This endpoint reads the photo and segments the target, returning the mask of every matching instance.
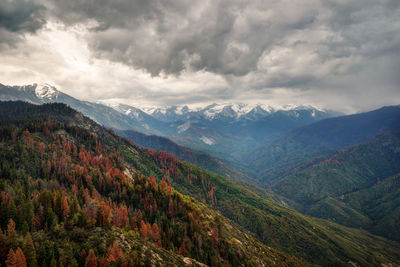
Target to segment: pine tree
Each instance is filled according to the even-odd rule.
[[[14,252],[12,248],[9,251],[8,255],[7,256],[7,260],[5,262],[7,267],[16,266],[17,261],[15,252]]]
[[[6,235],[2,233],[1,227],[0,229],[0,256],[1,258],[5,258],[6,257],[8,253],[7,249],[8,245],[8,240]]]
[[[23,246],[23,251],[25,255],[26,260],[29,264],[30,267],[37,267],[36,252],[32,238],[29,232],[25,237],[25,238]]]
[[[184,241],[183,240],[180,246],[178,253],[179,251],[179,255],[180,254],[184,256],[186,253],[186,249]]]
[[[122,251],[119,247],[117,242],[114,242],[113,245],[108,248],[108,255],[107,260],[106,258],[107,263],[117,263],[118,261],[122,262],[124,266],[126,265],[126,261]]]
[[[93,250],[94,249],[90,249],[89,254],[86,259],[85,263],[85,267],[97,267],[98,265],[96,256]]]
[[[18,245],[18,236],[15,229],[15,223],[13,219],[10,219],[8,224],[7,227],[7,236],[9,244],[11,248],[16,249]]]
[[[26,260],[24,254],[20,248],[18,247],[15,253],[11,248],[8,254],[7,259],[5,262],[7,267],[26,267]]]
[[[57,262],[55,258],[53,257],[50,262],[50,267],[57,267]]]
[[[26,265],[26,259],[24,254],[22,250],[18,246],[18,249],[16,251],[15,256],[16,254],[17,263],[16,267],[26,267],[27,263]]]
[[[143,219],[140,224],[141,225],[140,229],[141,237],[144,239],[146,239],[148,235],[148,229],[146,223],[144,223]]]
[[[152,226],[150,234],[154,242],[156,242],[160,240],[160,234],[158,226],[155,222]]]
[[[142,220],[142,216],[143,218],[141,210],[139,208],[136,214],[136,218],[135,216],[136,220],[136,222],[139,227]]]
[[[174,207],[173,203],[172,198],[170,198],[169,203],[168,214],[170,218],[174,217]]]

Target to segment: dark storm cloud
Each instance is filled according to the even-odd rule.
[[[23,33],[34,33],[44,25],[45,21],[44,14],[45,8],[40,4],[34,1],[24,0],[5,0],[0,2],[0,43],[6,43],[11,44],[18,41]]]
[[[284,92],[289,98],[290,92],[297,96],[307,95],[307,100],[335,105],[371,106],[377,99],[399,99],[400,47],[400,0],[257,0],[252,1],[238,0],[216,0],[212,1],[172,0],[41,0],[37,2],[26,0],[4,1],[0,5],[0,39],[9,43],[28,32],[34,32],[42,27],[44,20],[65,27],[66,32],[77,34],[74,26],[84,27],[78,38],[89,47],[90,57],[130,67],[135,75],[141,70],[152,75],[137,82],[143,99],[157,96],[168,104],[199,101],[203,102],[207,99],[232,99],[251,96],[270,98],[270,92]],[[128,74],[126,80],[117,92],[131,98],[129,80],[133,77]],[[165,77],[173,87],[169,88],[160,81]],[[211,79],[215,84],[205,85]],[[186,89],[189,96],[182,96]],[[203,80],[197,79],[199,72]],[[108,82],[113,80],[104,78]]]
[[[105,57],[111,60],[123,62],[134,67],[144,69],[153,75],[166,74],[178,74],[184,70],[204,70],[221,74],[238,76],[243,75],[257,68],[257,62],[264,51],[273,44],[276,44],[283,35],[291,31],[305,27],[314,22],[316,11],[310,4],[303,7],[293,7],[279,2],[253,1],[249,3],[241,1],[160,1],[76,1],[55,1],[54,13],[68,23],[84,22],[88,20],[95,20],[99,26],[94,27],[89,39],[92,48],[97,56]]]
[[[95,56],[126,64],[137,69],[143,69],[153,75],[178,75],[183,71],[196,71],[203,70],[225,76],[240,77],[254,72],[259,74],[256,87],[311,87],[321,83],[321,79],[337,78],[346,73],[357,72],[364,68],[363,61],[373,57],[387,57],[388,62],[396,55],[399,47],[399,1],[316,1],[312,0],[296,1],[237,1],[233,0],[209,1],[139,1],[123,0],[109,1],[73,0],[67,1],[55,0],[49,6],[58,18],[69,24],[93,21],[97,23],[86,38]],[[284,48],[288,57],[273,59],[274,53],[280,56]]]

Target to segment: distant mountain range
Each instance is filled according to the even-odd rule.
[[[157,128],[158,132],[154,131],[155,134],[160,134],[168,137],[181,145],[216,154],[220,153],[229,156],[235,156],[239,153],[255,146],[259,146],[267,143],[281,136],[291,130],[328,117],[339,115],[339,113],[325,110],[309,106],[302,106],[288,105],[280,107],[276,107],[259,104],[253,105],[240,103],[238,104],[214,104],[205,107],[195,108],[191,108],[187,106],[173,106],[165,108],[138,108],[120,104],[109,105],[122,113],[132,116],[141,121],[147,121],[146,117],[144,113],[168,125],[168,127],[161,128]]]
[[[190,108],[186,106],[174,106],[166,108],[141,108],[122,104],[96,103],[79,100],[68,95],[47,84],[37,84],[22,86],[8,86],[0,84],[0,100],[20,100],[35,104],[58,102],[64,103],[81,112],[104,126],[118,130],[133,130],[142,134],[163,136],[182,146],[192,149],[209,153],[222,159],[226,162],[237,161],[243,153],[266,144],[299,127],[327,118],[339,115],[339,113],[310,106],[304,106],[288,105],[280,107],[261,104],[254,105],[244,104],[214,104],[199,108]],[[131,139],[135,142],[139,140]]]
[[[141,109],[148,114],[162,121],[169,122],[180,120],[195,119],[203,118],[211,121],[214,120],[225,120],[229,121],[240,120],[257,120],[270,115],[278,111],[285,111],[308,110],[314,111],[313,117],[317,115],[315,111],[325,112],[324,110],[311,106],[293,105],[273,106],[262,104],[227,103],[221,104],[214,103],[203,107],[192,108],[186,105],[180,106],[173,106],[161,108],[147,107],[142,107]],[[114,105],[118,108],[119,106],[123,107],[125,105]]]
[[[257,172],[257,176],[260,182],[266,185],[274,182],[274,180],[289,172],[298,165],[315,157],[328,154],[338,149],[364,142],[386,131],[400,126],[400,106],[391,106],[368,112],[326,119],[294,130],[274,141],[262,147],[256,149],[244,155],[242,160]]]

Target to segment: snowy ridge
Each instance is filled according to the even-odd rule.
[[[43,99],[54,99],[58,97],[60,93],[55,87],[45,83],[43,84],[33,84],[36,85],[35,89],[35,93],[38,98]]]
[[[141,110],[135,107],[132,107],[127,105],[115,103],[101,102],[97,102],[99,103],[110,107],[117,111],[126,115],[129,116],[133,117],[139,120],[141,120],[143,119],[140,113],[141,111]]]
[[[182,106],[154,107],[137,107],[149,115],[154,116],[159,118],[169,116],[183,117],[196,114],[201,116],[208,120],[212,120],[220,116],[238,119],[251,113],[254,114],[262,114],[264,115],[273,113],[279,111],[293,111],[305,109],[312,111],[313,116],[315,116],[315,112],[318,111],[324,112],[324,109],[309,105],[296,105],[292,104],[280,105],[256,104],[234,103],[216,103],[201,107],[191,107],[186,105]]]

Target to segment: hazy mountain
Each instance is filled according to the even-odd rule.
[[[297,106],[291,105],[276,107],[258,104],[254,105],[246,104],[215,104],[204,107],[190,108],[187,106],[173,106],[165,108],[141,108],[150,115],[169,124],[169,128],[162,133],[181,145],[195,149],[208,152],[226,159],[233,156],[235,157],[243,152],[265,144],[284,135],[291,130],[320,120],[326,118],[338,115],[339,113],[327,110],[320,109],[310,106]]]
[[[297,106],[293,105],[279,106],[270,106],[262,104],[214,104],[203,107],[191,108],[187,106],[174,106],[166,108],[142,108],[122,104],[94,103],[76,99],[47,84],[22,86],[6,86],[0,84],[0,100],[21,100],[36,104],[55,102],[65,103],[101,124],[107,127],[122,130],[133,130],[147,134],[158,135],[169,138],[178,144],[193,149],[205,152],[229,161],[233,158],[237,160],[242,153],[266,144],[278,138],[296,128],[330,117],[338,115],[338,113],[309,106]]]
[[[150,128],[147,124],[147,122],[154,124],[150,116],[146,117],[146,120],[142,120],[140,117],[130,116],[124,112],[118,111],[115,109],[102,104],[79,100],[68,95],[47,84],[37,84],[22,86],[8,86],[0,84],[0,100],[20,100],[35,104],[51,103],[56,102],[64,103],[77,110],[101,124],[109,128],[124,129],[133,129],[145,132]]]
[[[275,192],[301,205],[301,211],[309,214],[338,222],[345,225],[367,229],[373,232],[400,241],[400,230],[398,226],[400,218],[400,123],[398,128],[388,131],[364,143],[340,150],[329,155],[313,159],[299,166],[288,175],[277,180],[271,187]]]
[[[364,142],[386,131],[394,128],[400,125],[400,106],[391,106],[369,112],[326,119],[294,130],[275,141],[249,153],[242,159],[258,172],[258,178],[261,183],[267,184],[283,175],[292,169],[297,165],[314,157],[332,152],[340,148]]]
[[[229,167],[219,159],[212,156],[204,152],[196,151],[182,146],[177,144],[170,140],[164,137],[153,135],[147,135],[136,131],[130,130],[121,130],[116,132],[117,133],[131,140],[140,146],[151,149],[156,150],[163,151],[167,151],[174,156],[203,168],[210,171],[218,174],[224,176],[236,179],[247,180],[251,179],[244,174],[238,171],[233,168]]]
[[[332,111],[318,108],[312,106],[294,105],[272,106],[264,104],[252,104],[238,103],[234,104],[230,103],[216,103],[202,107],[198,107],[192,108],[188,106],[173,106],[162,108],[150,107],[142,107],[141,109],[148,114],[158,119],[166,122],[170,122],[182,120],[189,120],[204,119],[210,121],[225,121],[227,122],[251,120],[255,121],[280,111],[292,111],[292,116],[300,117],[302,114],[298,114],[294,111],[308,110],[312,112],[312,117],[320,117],[324,113],[329,113],[331,114],[326,116],[332,116],[332,114],[339,114]]]

